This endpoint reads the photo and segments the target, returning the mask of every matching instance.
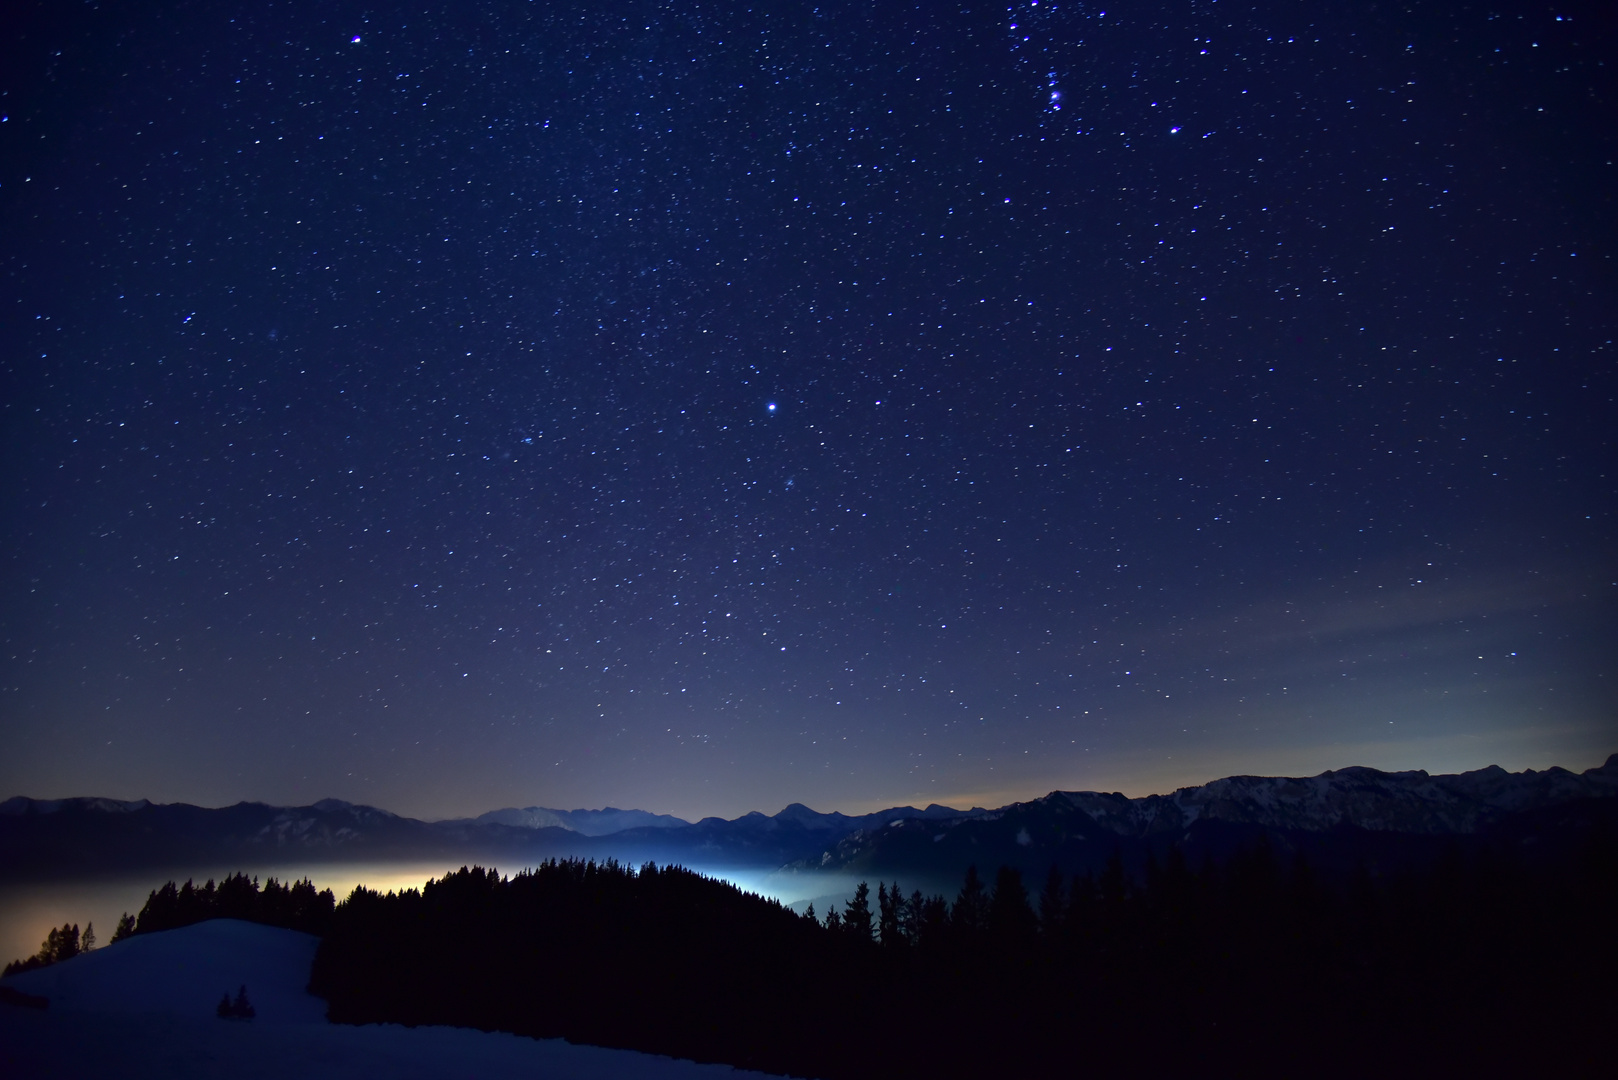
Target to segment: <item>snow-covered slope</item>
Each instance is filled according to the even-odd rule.
[[[189,1080],[206,1077],[343,1080],[371,1077],[408,1080],[444,1077],[663,1080],[718,1080],[765,1075],[643,1054],[461,1029],[332,1025],[324,1021],[324,1002],[304,992],[317,940],[299,933],[230,920],[217,920],[177,930],[135,937],[55,966],[5,979],[3,985],[51,999],[46,1010],[0,1004],[0,1076],[22,1080],[36,1077]],[[214,1012],[221,994],[244,985],[258,1015],[252,1022],[219,1020]]]
[[[52,1008],[79,1012],[164,1013],[182,1016],[212,1017],[220,997],[244,985],[262,1023],[324,1023],[325,1003],[304,991],[319,940],[312,935],[235,920],[219,919],[172,931],[139,935],[62,963],[5,979],[5,985],[50,999]]]

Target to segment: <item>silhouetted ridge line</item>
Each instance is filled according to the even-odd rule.
[[[170,930],[217,918],[237,919],[322,936],[329,930],[336,901],[331,889],[317,890],[308,878],[284,884],[271,877],[260,886],[258,879],[239,872],[221,879],[217,885],[211,878],[199,887],[189,878],[182,886],[170,881],[152,892],[136,918],[125,915],[112,939],[114,943],[126,936]]]
[[[181,886],[171,880],[152,892],[136,917],[123,913],[109,942],[116,943],[134,935],[172,930],[217,918],[237,919],[322,936],[329,930],[335,903],[332,890],[317,890],[308,879],[283,884],[270,876],[261,887],[257,878],[238,872],[215,883],[211,878],[199,887],[190,878]],[[93,930],[88,923],[82,936],[76,923],[51,930],[36,956],[13,961],[4,968],[4,975],[31,970],[68,960],[96,948]]]
[[[1117,793],[1061,792],[991,810],[899,807],[857,817],[790,804],[772,816],[759,813],[687,824],[638,811],[569,811],[563,824],[547,824],[551,810],[495,811],[481,819],[426,823],[334,799],[291,809],[247,802],[219,809],[93,799],[39,800],[12,798],[0,804],[0,880],[162,869],[187,865],[305,866],[322,862],[419,861],[532,865],[551,859],[588,858],[701,866],[714,869],[835,871],[856,876],[900,874],[911,880],[952,881],[973,859],[1040,874],[1052,860],[1069,873],[1096,869],[1119,842],[1133,867],[1147,848],[1181,842],[1196,858],[1203,849],[1218,854],[1259,831],[1293,834],[1306,847],[1352,832],[1431,838],[1478,834],[1511,814],[1592,798],[1618,798],[1618,754],[1580,775],[1559,768],[1511,774],[1495,767],[1451,776],[1347,768],[1304,778],[1238,776],[1135,800]]]

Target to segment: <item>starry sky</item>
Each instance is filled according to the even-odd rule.
[[[1614,492],[1618,32],[1601,4],[1131,0],[1122,3],[356,2],[35,3],[7,35],[0,74],[0,431],[0,794],[303,803],[331,795],[431,819],[505,806],[634,806],[693,818],[803,803],[853,812],[902,803],[998,804],[1063,788],[1157,792],[1235,772],[1595,765],[1618,747],[1618,566]]]

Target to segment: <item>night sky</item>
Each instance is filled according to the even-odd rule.
[[[146,2],[36,3],[5,34],[0,105],[0,401],[5,481],[0,487],[0,794],[305,803],[329,795],[429,818],[518,806],[634,806],[693,818],[803,803],[854,812],[900,803],[998,804],[1064,787],[1144,793],[1240,772],[1595,765],[1618,747],[1618,530],[1616,523],[1618,31],[1605,4],[1201,0],[972,4]]]

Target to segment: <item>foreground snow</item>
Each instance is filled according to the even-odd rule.
[[[51,999],[46,1011],[0,1004],[0,1075],[8,1077],[233,1078],[340,1080],[374,1076],[398,1080],[445,1077],[664,1080],[734,1080],[765,1075],[626,1051],[452,1028],[406,1028],[394,1025],[345,1026],[325,1023],[323,1002],[303,992],[318,940],[308,935],[231,920],[216,920],[179,930],[136,937],[52,967],[6,979],[4,985]],[[221,995],[245,985],[258,1017],[252,1022],[221,1021],[214,1012]]]

